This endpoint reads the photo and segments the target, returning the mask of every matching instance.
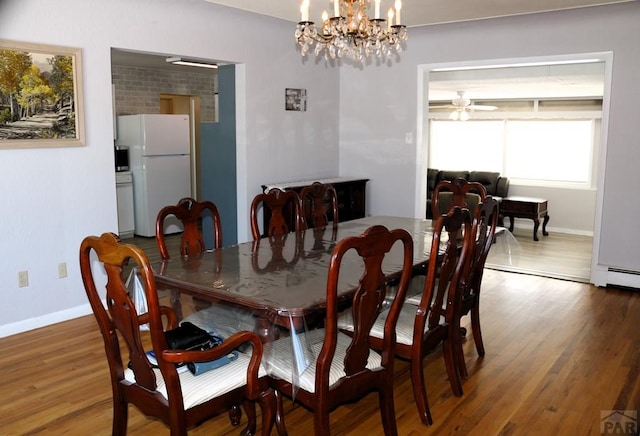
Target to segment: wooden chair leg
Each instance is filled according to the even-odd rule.
[[[229,417],[230,421],[233,426],[237,426],[239,425],[241,421],[242,411],[239,405],[237,404],[232,406],[229,410]]]
[[[276,412],[277,408],[277,404],[275,394],[273,390],[269,389],[262,392],[259,399],[259,403],[261,408],[262,420],[262,435],[267,436],[271,435],[271,432],[275,422]]]
[[[433,422],[429,408],[423,371],[422,360],[421,358],[420,361],[416,362],[412,360],[410,363],[411,378],[413,391],[420,418],[424,425],[431,425]]]
[[[393,386],[391,385],[387,390],[379,392],[379,399],[381,416],[385,435],[398,436],[393,393]]]
[[[314,428],[315,436],[324,436],[330,434],[330,428],[329,411],[328,407],[324,404],[318,404],[314,411]]]
[[[113,411],[112,436],[125,436],[127,432],[128,418],[128,404],[115,398],[118,396],[114,394]]]
[[[462,342],[462,340],[467,330],[461,327],[455,331],[459,333],[459,335],[455,341],[453,346],[454,350],[454,362],[459,374],[462,379],[468,379],[468,371],[467,371],[464,353]]]
[[[481,331],[480,322],[479,308],[477,304],[471,309],[471,320],[473,336],[477,351],[479,356],[485,356],[485,351],[483,343]]]
[[[454,395],[459,397],[463,395],[462,385],[459,372],[456,366],[456,358],[455,358],[457,342],[452,338],[447,338],[443,344],[443,353],[445,361],[445,364],[448,376],[452,389]]]
[[[276,428],[279,436],[287,436],[287,432],[284,420],[284,412],[282,395],[277,389],[274,393],[276,401],[276,414],[275,418]]]
[[[245,400],[243,403],[244,409],[247,416],[247,426],[241,432],[241,436],[251,436],[255,435],[256,431],[256,417],[255,404],[253,401]],[[229,412],[231,415],[231,408]],[[233,425],[238,425],[237,423]]]

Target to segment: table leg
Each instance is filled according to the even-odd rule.
[[[539,241],[537,234],[540,223],[540,221],[538,217],[537,217],[533,219],[534,223],[533,236],[534,241]]]
[[[547,232],[546,227],[547,224],[550,218],[548,214],[549,213],[545,214],[543,221],[542,232],[542,233],[544,236],[548,236],[549,233]]]
[[[514,229],[514,223],[515,219],[513,215],[508,215],[510,221],[509,230],[512,233]]]

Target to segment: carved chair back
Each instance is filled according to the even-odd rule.
[[[338,225],[339,219],[337,194],[334,188],[331,184],[323,184],[319,182],[316,182],[303,188],[300,194],[303,206],[302,208],[307,229],[308,228],[326,227],[330,221],[325,207],[325,203],[328,199],[330,203],[331,217],[334,227]]]
[[[288,190],[284,191],[277,188],[272,188],[266,193],[261,193],[255,196],[252,202],[250,210],[250,219],[252,234],[254,240],[258,239],[264,236],[279,236],[294,231],[300,231],[304,225],[303,223],[301,201],[299,195],[294,191]],[[261,206],[264,213],[270,215],[266,228],[261,233],[258,221],[258,211]]]
[[[456,206],[463,208],[468,208],[472,214],[477,204],[487,198],[486,189],[480,182],[469,182],[461,176],[451,181],[442,181],[437,184],[435,188],[431,199],[432,203],[432,211],[434,211],[434,218],[447,213],[452,208]]]
[[[204,217],[209,215],[212,221],[213,239],[213,243],[211,248],[219,248],[222,244],[222,227],[219,212],[215,204],[210,201],[205,201],[199,202],[192,198],[181,198],[176,205],[169,205],[160,210],[156,219],[156,239],[161,258],[165,260],[170,258],[170,254],[168,250],[164,234],[165,221],[169,216],[174,216],[182,223],[184,230],[181,236],[180,251],[180,256],[188,256],[197,254],[206,251],[206,245],[203,235],[201,231]]]

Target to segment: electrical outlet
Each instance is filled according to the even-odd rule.
[[[63,278],[67,277],[67,267],[66,262],[62,262],[58,264],[58,278]]]
[[[29,284],[28,271],[24,270],[26,271],[19,271],[18,274],[18,286],[21,287],[25,287],[29,286]]]

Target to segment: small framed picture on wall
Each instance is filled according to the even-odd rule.
[[[302,89],[286,88],[285,93],[285,109],[288,111],[307,111],[307,89]]]

